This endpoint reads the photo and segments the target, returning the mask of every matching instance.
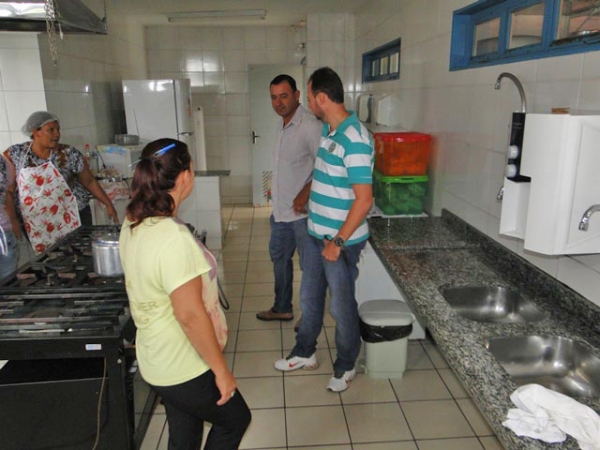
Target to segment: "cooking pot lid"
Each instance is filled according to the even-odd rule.
[[[119,234],[115,233],[108,233],[98,237],[95,239],[95,243],[99,244],[112,245],[118,245],[119,241]]]

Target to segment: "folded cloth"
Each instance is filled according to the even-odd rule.
[[[518,409],[510,409],[503,425],[519,436],[529,436],[550,443],[563,442],[566,438],[567,433],[577,440],[579,447],[583,450],[600,450],[600,417],[594,410],[567,396],[551,390],[537,384],[529,384],[520,387],[511,395],[511,399]]]

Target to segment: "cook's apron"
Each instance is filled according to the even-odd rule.
[[[81,225],[77,201],[66,181],[50,160],[43,164],[35,167],[24,167],[19,170],[17,181],[20,203],[20,208],[25,228],[31,244],[36,254],[42,253],[66,235]]]

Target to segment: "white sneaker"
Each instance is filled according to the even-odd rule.
[[[356,374],[356,370],[352,369],[351,371],[346,371],[342,373],[338,372],[334,373],[334,376],[330,378],[327,389],[334,392],[340,392],[345,391],[348,387],[350,382],[355,378]]]
[[[274,363],[274,367],[278,370],[283,371],[291,371],[299,369],[309,370],[313,370],[318,367],[318,363],[316,357],[316,353],[307,358],[297,356],[289,355],[287,358],[278,360]]]

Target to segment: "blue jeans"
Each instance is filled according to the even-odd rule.
[[[7,254],[3,257],[0,253],[0,279],[4,278],[16,271],[18,263],[19,257],[19,248],[17,239],[12,231],[5,232],[7,244]]]
[[[273,264],[275,283],[275,298],[273,311],[280,313],[287,313],[293,311],[292,301],[293,289],[293,262],[292,258],[296,249],[298,250],[300,261],[300,269],[304,268],[303,260],[305,243],[308,237],[307,228],[307,218],[300,219],[292,222],[276,222],[272,214],[270,220],[271,233],[270,237],[269,248],[270,257]]]
[[[325,309],[325,298],[328,287],[330,294],[330,314],[336,323],[335,340],[337,355],[334,364],[334,372],[342,372],[352,370],[360,351],[361,341],[357,301],[355,297],[355,283],[358,276],[358,264],[360,254],[367,241],[345,247],[337,261],[331,262],[324,259],[321,254],[324,247],[324,240],[315,238],[309,235],[304,256],[305,266],[303,272],[300,294],[301,301],[302,319],[299,330],[296,336],[296,344],[291,354],[295,356],[310,357],[316,350],[317,339],[321,331]]]

